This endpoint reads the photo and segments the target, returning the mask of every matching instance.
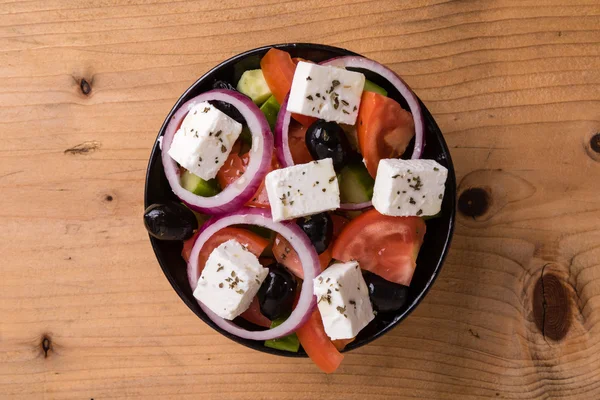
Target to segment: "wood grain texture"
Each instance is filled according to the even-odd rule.
[[[396,399],[400,398],[493,399],[600,399],[600,154],[593,136],[600,131],[600,3],[596,0],[411,0],[195,1],[177,0],[0,0],[0,253],[2,257],[0,285],[0,399],[93,399],[125,398],[220,399]],[[318,42],[349,48],[386,64],[402,75],[428,106],[444,132],[454,158],[463,204],[453,245],[442,274],[423,303],[403,324],[372,344],[348,354],[338,374],[321,374],[308,360],[278,358],[246,349],[220,336],[197,319],[178,298],[159,269],[141,222],[144,173],[157,130],[176,99],[193,81],[217,63],[241,51],[261,45],[291,41]]]

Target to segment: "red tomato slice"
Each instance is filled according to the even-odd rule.
[[[342,351],[347,345],[355,340],[355,338],[351,338],[349,339],[340,339],[332,340],[333,345],[340,351]]]
[[[304,279],[303,270],[297,252],[292,247],[288,241],[280,235],[277,234],[274,241],[273,249],[273,254],[278,263],[282,264],[296,276],[301,279]],[[332,258],[331,253],[331,246],[318,256],[321,266],[321,270],[325,269],[329,264]]]
[[[292,58],[292,60],[296,66],[299,62],[303,61],[301,62],[313,63],[314,65],[314,62],[300,57],[294,57],[296,58]]]
[[[224,188],[239,178],[244,173],[249,162],[249,153],[246,153],[241,156],[232,151],[226,161],[223,167],[217,172],[217,179],[221,188]],[[254,196],[246,205],[261,208],[270,208],[270,206],[264,182],[264,179]],[[280,168],[276,158],[273,154],[270,171]]]
[[[200,232],[196,232],[190,239],[186,240],[183,242],[183,246],[182,253],[181,252],[182,257],[185,261],[187,263],[189,259],[193,245]]]
[[[259,257],[260,255],[269,244],[269,240],[245,229],[231,227],[227,227],[220,230],[208,239],[202,248],[199,255],[199,269],[198,274],[201,273],[208,258],[214,249],[223,243],[231,239],[234,239],[247,247],[250,252]],[[193,238],[184,243],[184,251],[186,248],[187,242],[191,242],[193,247]],[[186,254],[188,260],[191,250],[191,246],[189,246],[189,250]],[[182,251],[182,256],[185,258]]]
[[[255,296],[249,308],[244,312],[240,316],[246,320],[259,326],[270,328],[272,322],[260,312],[260,306],[259,301],[257,296]]]
[[[277,102],[281,105],[290,91],[297,62],[293,61],[289,53],[272,47],[263,57],[260,64],[265,80]],[[316,118],[295,114],[291,114],[295,120],[308,127],[316,120]]]
[[[412,114],[402,108],[397,102],[392,99],[373,92],[363,92],[357,120],[357,130],[359,146],[362,155],[365,160],[366,166],[371,176],[375,178],[379,161],[383,159],[400,157],[405,151],[415,133],[414,122]]]
[[[325,373],[333,373],[340,365],[344,357],[338,350],[326,334],[323,325],[319,311],[316,309],[312,314],[309,320],[301,327],[296,332],[299,340],[303,348],[314,363]]]
[[[290,90],[296,66],[288,52],[272,48],[262,57],[260,64],[265,80],[271,91],[271,92],[279,104],[283,104],[284,99]]]
[[[293,121],[290,121],[288,136],[289,146],[292,157],[295,164],[302,164],[311,162],[313,159],[307,148],[305,140],[305,136],[307,127]]]
[[[350,221],[350,220],[342,216],[335,214],[331,214],[331,218],[333,223],[333,238],[336,239],[340,235],[344,228]]]
[[[425,235],[426,227],[424,220],[419,217],[395,217],[383,215],[373,209],[362,214],[347,224],[333,246],[332,253],[334,258],[341,261],[357,260],[361,268],[374,273],[389,281],[408,286],[412,279],[416,265],[416,260]]]

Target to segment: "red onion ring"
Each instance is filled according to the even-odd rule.
[[[277,232],[287,240],[298,254],[304,273],[304,280],[296,307],[286,321],[277,327],[262,331],[248,331],[218,316],[202,303],[198,302],[201,308],[216,325],[230,333],[242,338],[253,340],[269,340],[285,336],[294,332],[307,321],[316,305],[316,299],[313,292],[313,280],[320,272],[320,265],[318,256],[308,237],[294,222],[273,222],[271,214],[269,210],[254,208],[243,208],[235,212],[226,215],[211,218],[202,228],[193,246],[188,263],[187,269],[189,282],[192,290],[196,289],[198,279],[200,275],[198,261],[200,252],[203,246],[210,237],[220,230],[231,225],[244,224],[258,225]]]
[[[178,198],[194,210],[211,215],[229,212],[240,208],[252,198],[269,170],[273,149],[273,138],[265,117],[256,105],[247,97],[237,92],[224,89],[216,89],[201,94],[183,104],[173,115],[163,135],[161,155],[165,174],[173,191]],[[252,145],[249,163],[243,175],[216,195],[211,197],[198,196],[183,188],[180,182],[178,165],[168,154],[174,136],[182,121],[193,106],[199,103],[214,100],[223,101],[233,105],[245,119],[252,136]]]
[[[425,126],[421,107],[419,101],[416,96],[406,83],[393,71],[385,66],[375,61],[359,56],[346,56],[329,59],[319,64],[324,65],[342,67],[358,68],[370,71],[379,75],[387,80],[394,86],[407,102],[414,119],[415,127],[415,145],[413,150],[412,159],[419,159],[423,151],[425,144]]]
[[[280,108],[277,119],[275,129],[275,148],[278,161],[282,167],[287,167],[295,165],[289,146],[289,126],[291,118],[291,113],[287,111],[287,106],[289,98],[289,92]]]
[[[329,65],[341,67],[348,67],[359,68],[371,71],[381,76],[389,81],[407,101],[415,123],[415,145],[411,159],[419,159],[423,151],[425,143],[424,130],[424,122],[420,103],[412,91],[404,81],[394,72],[380,63],[360,56],[346,56],[334,58],[321,62],[320,65]],[[279,163],[284,167],[294,166],[294,162],[289,147],[289,126],[291,113],[287,111],[288,94],[279,112],[275,129],[275,145],[276,153]],[[372,206],[371,201],[360,203],[342,203],[339,207],[343,210],[362,210]]]
[[[340,204],[340,208],[341,210],[352,211],[358,211],[366,209],[373,206],[371,201],[366,201],[368,202],[356,203],[344,203]]]

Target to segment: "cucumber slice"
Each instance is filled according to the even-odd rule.
[[[437,218],[441,217],[442,213],[441,211],[436,214],[429,216],[422,216],[423,220],[427,221],[428,220]]]
[[[251,133],[247,127],[245,126],[243,126],[242,130],[239,136],[239,138],[243,144],[251,145],[252,141],[252,137]]]
[[[255,70],[248,70],[243,73],[237,85],[237,90],[251,98],[255,104],[260,105],[264,103],[271,95],[271,92],[266,82],[261,69],[257,69]]]
[[[372,199],[373,193],[374,180],[370,175],[365,166],[361,163],[354,163],[343,168],[338,178],[340,191],[340,199],[342,203],[361,203],[369,201]]]
[[[259,109],[262,111],[266,118],[272,131],[275,129],[278,113],[280,109],[280,106],[274,96],[270,96],[262,105]]]
[[[191,192],[197,195],[205,197],[210,197],[215,195],[219,193],[220,189],[218,184],[216,180],[214,179],[207,181],[185,170],[181,176],[181,183],[182,187]]]
[[[368,80],[365,80],[364,91],[373,92],[380,94],[384,96],[387,96],[387,92],[385,89],[378,85]]]
[[[289,335],[281,338],[264,341],[265,346],[270,348],[293,352],[298,352],[300,344],[296,334],[294,333]],[[276,320],[272,321],[271,328],[274,328],[282,324],[287,318],[280,318]]]

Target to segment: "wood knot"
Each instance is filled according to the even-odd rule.
[[[590,142],[590,149],[596,153],[600,153],[600,132],[597,133],[591,137]]]
[[[82,78],[79,85],[80,89],[83,94],[87,96],[91,93],[92,89],[90,83],[84,78]]]
[[[486,213],[489,207],[490,201],[489,193],[484,188],[471,188],[464,191],[460,196],[458,200],[458,209],[463,215],[474,218],[482,215]]]
[[[535,285],[533,299],[533,311],[535,323],[537,327],[544,337],[556,341],[560,341],[565,337],[569,330],[571,322],[571,307],[569,299],[569,293],[559,277],[553,274],[544,274],[544,267],[542,270],[542,275],[537,281]]]
[[[47,335],[43,335],[42,338],[40,345],[44,354],[44,358],[48,358],[48,354],[52,347],[52,343],[50,337]]]

